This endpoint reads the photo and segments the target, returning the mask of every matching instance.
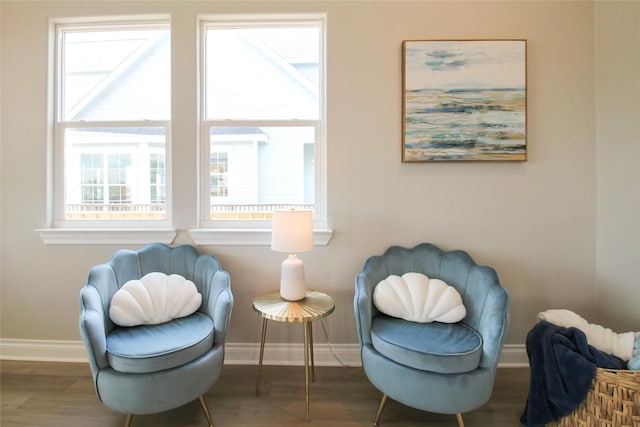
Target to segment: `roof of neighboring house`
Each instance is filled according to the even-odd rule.
[[[292,104],[296,106],[294,113],[306,116],[317,114],[318,85],[311,80],[315,77],[307,73],[308,64],[295,49],[284,50],[286,43],[268,41],[269,45],[259,38],[237,34],[224,34],[225,42],[220,51],[218,42],[211,56],[240,54],[238,58],[249,58],[248,61],[228,61],[206,64],[210,86],[216,89],[216,102],[208,106],[211,118],[222,112],[230,118],[263,118],[260,111],[251,111],[251,106],[256,105],[269,114],[281,115],[275,118],[301,118],[289,117]],[[170,34],[166,31],[143,40],[125,45],[122,41],[114,44],[114,48],[122,50],[120,56],[111,52],[93,52],[96,61],[89,59],[74,64],[72,73],[67,76],[67,82],[71,83],[70,79],[85,84],[79,97],[67,110],[67,118],[71,120],[170,120]],[[102,71],[96,62],[101,55],[107,56],[110,60],[102,60]],[[232,132],[250,132],[246,129]],[[215,82],[221,82],[216,88]],[[275,52],[274,46],[280,50]]]

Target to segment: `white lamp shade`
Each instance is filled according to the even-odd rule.
[[[272,230],[271,249],[275,251],[293,254],[298,253],[311,251],[313,248],[313,226],[312,211],[308,210],[277,210],[273,212]]]

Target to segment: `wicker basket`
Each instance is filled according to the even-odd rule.
[[[598,368],[593,382],[585,400],[575,411],[560,420],[546,425],[552,427],[640,427],[640,370],[615,370]]]

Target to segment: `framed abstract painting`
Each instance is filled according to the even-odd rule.
[[[402,162],[456,161],[526,161],[526,40],[404,40],[402,44],[403,90],[402,113],[403,117]]]

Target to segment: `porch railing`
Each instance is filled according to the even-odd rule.
[[[166,213],[166,207],[164,203],[141,204],[126,203],[118,204],[66,204],[65,209],[65,218],[70,219],[128,219],[132,218],[149,219],[163,218]],[[211,204],[210,209],[210,219],[271,219],[273,211],[283,209],[313,210],[314,204]]]
[[[67,204],[65,207],[65,219],[153,219],[164,218],[166,215],[166,207],[164,203],[138,204],[127,203],[117,204],[95,204],[84,203],[80,204]]]
[[[210,207],[210,219],[271,219],[274,211],[284,209],[309,210],[313,210],[314,204],[212,204]]]

